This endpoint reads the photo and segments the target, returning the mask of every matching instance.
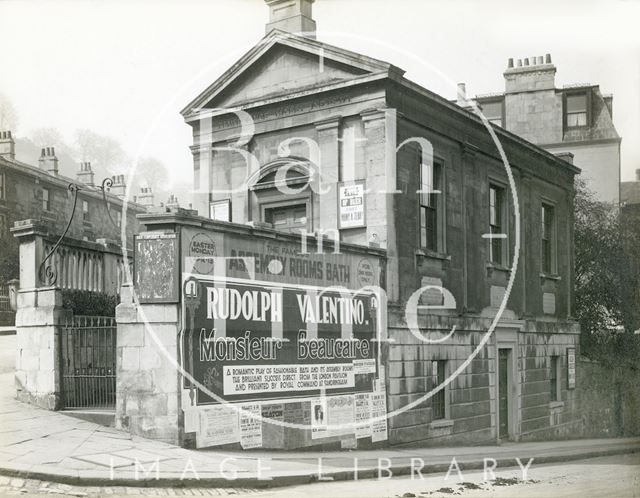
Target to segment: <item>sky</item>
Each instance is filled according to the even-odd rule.
[[[76,129],[87,128],[119,140],[131,157],[155,156],[167,164],[171,184],[190,183],[192,168],[190,128],[178,113],[263,36],[269,10],[263,0],[0,0],[0,31],[1,47],[0,92],[13,103],[19,118],[16,136],[28,136],[31,130],[44,127],[56,128],[71,142]],[[544,0],[539,1],[417,0],[317,0],[313,6],[319,39],[386,60],[405,70],[408,78],[449,99],[455,98],[455,83],[466,82],[468,95],[504,91],[503,73],[509,57],[522,58],[550,53],[557,68],[556,85],[588,82],[600,85],[602,93],[613,93],[613,119],[622,140],[622,180],[632,180],[640,163],[640,1]]]

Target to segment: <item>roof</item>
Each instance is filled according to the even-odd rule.
[[[361,70],[362,74],[349,78],[348,85],[355,85],[383,79],[394,81],[402,86],[444,106],[450,111],[482,124],[482,120],[473,111],[462,108],[456,104],[404,77],[405,71],[387,62],[299,35],[289,33],[275,29],[264,37],[232,66],[186,106],[181,112],[186,122],[197,119],[205,112],[210,116],[230,113],[232,108],[225,108],[216,109],[211,103],[244,74],[250,71],[253,65],[270,50],[277,45],[289,47],[321,57],[326,61],[332,61],[348,65]],[[328,81],[311,89],[296,88],[292,91],[285,91],[259,99],[235,102],[233,108],[238,108],[247,109],[285,100],[290,100],[313,93],[325,92],[337,87],[335,82]],[[580,169],[536,145],[496,125],[490,124],[498,135],[527,148],[575,174],[580,173]],[[344,86],[346,81],[342,81],[339,85]],[[207,108],[208,105],[214,109]]]
[[[102,198],[102,188],[88,185],[63,175],[53,175],[39,168],[24,162],[0,156],[0,165],[8,168],[20,174],[36,177],[40,180],[59,187],[65,189],[71,184],[81,185],[80,192],[87,193],[91,196]],[[118,196],[109,192],[105,193],[110,202],[121,205],[124,204],[123,200]],[[133,206],[133,208],[142,211],[147,210],[143,206],[129,200],[127,204]]]

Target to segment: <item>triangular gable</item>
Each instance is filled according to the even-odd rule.
[[[181,113],[186,117],[197,113],[204,108],[228,108],[241,103],[293,92],[299,90],[376,74],[393,72],[399,75],[403,72],[388,63],[304,37],[275,30],[264,38],[219,78],[187,106]]]

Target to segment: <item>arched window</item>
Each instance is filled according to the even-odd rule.
[[[249,184],[256,197],[261,221],[271,223],[274,228],[278,230],[295,233],[311,230],[311,198],[312,194],[310,184],[314,180],[315,174],[315,166],[305,158],[287,157],[277,159],[265,165],[254,175],[254,179]]]

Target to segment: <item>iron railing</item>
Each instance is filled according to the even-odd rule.
[[[61,347],[62,397],[63,407],[69,409],[80,408],[111,409],[115,408],[116,374],[116,323],[114,317],[88,316],[74,316],[62,326],[61,337]]]

